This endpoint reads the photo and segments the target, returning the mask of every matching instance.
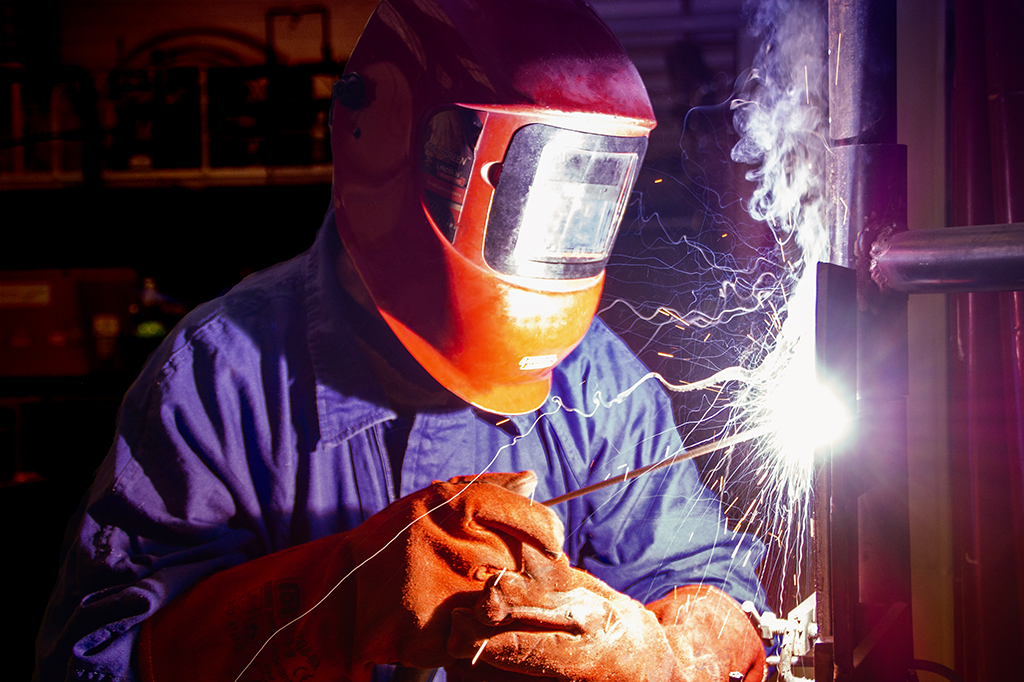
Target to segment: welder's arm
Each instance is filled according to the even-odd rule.
[[[446,648],[453,608],[473,606],[488,578],[504,571],[519,571],[523,546],[548,558],[561,553],[564,532],[555,514],[525,498],[537,481],[532,472],[457,478],[436,483],[395,503],[352,530],[259,558],[213,575],[162,608],[142,626],[137,647],[138,666],[144,680],[154,682],[258,680],[271,679],[298,682],[345,679],[360,682],[370,679],[373,663],[400,663],[409,667],[434,668],[454,663]]]
[[[742,674],[744,682],[762,682],[766,675],[765,655],[759,637],[739,605],[725,593],[710,587],[687,586],[646,607],[586,573],[570,567],[565,560],[551,561],[537,555],[524,573],[508,574],[491,580],[484,595],[473,610],[459,609],[453,613],[453,633],[448,646],[459,661],[449,667],[449,678],[454,681],[509,682],[522,674],[575,682],[637,681],[642,682],[728,682],[733,671]]]

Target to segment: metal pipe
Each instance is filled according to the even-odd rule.
[[[883,234],[872,244],[870,270],[872,279],[881,289],[912,293],[941,293],[1024,290],[1024,223],[1009,223],[1000,225],[973,226],[922,230]]]

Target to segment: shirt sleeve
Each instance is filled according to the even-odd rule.
[[[708,584],[719,588],[740,601],[752,600],[764,611],[766,596],[755,571],[764,554],[764,546],[756,537],[728,528],[719,499],[703,484],[694,461],[684,461],[654,471],[626,483],[605,488],[565,503],[570,505],[568,531],[572,533],[579,566],[642,603],[649,603],[670,593],[674,587],[690,584]],[[661,384],[605,325],[597,319],[581,356],[555,390],[570,396],[578,385],[577,409],[558,427],[567,430],[558,439],[580,447],[581,484],[590,485],[648,465],[683,451],[671,404]]]
[[[207,576],[268,552],[276,529],[263,525],[260,508],[283,503],[264,482],[275,433],[274,401],[259,391],[274,383],[257,359],[253,341],[233,337],[228,325],[216,320],[176,333],[156,353],[126,396],[120,411],[115,441],[70,526],[62,551],[62,567],[41,628],[37,648],[37,677],[42,680],[136,680],[133,657],[138,624],[166,603]]]

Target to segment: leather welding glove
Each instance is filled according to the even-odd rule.
[[[699,682],[726,681],[731,673],[741,673],[743,682],[762,682],[767,679],[768,668],[766,663],[764,646],[748,615],[733,598],[718,588],[708,585],[687,585],[678,588],[671,594],[645,607],[656,615],[665,630],[685,679]]]
[[[554,513],[525,497],[537,483],[532,471],[518,474],[488,474],[435,483],[390,505],[355,529],[265,556],[213,575],[162,608],[141,626],[137,654],[140,671],[146,682],[277,680],[296,682],[347,679],[357,682],[369,681],[374,664],[397,663],[416,668],[437,668],[455,662],[446,649],[453,608],[472,608],[489,578],[503,571],[520,571],[524,547],[551,558],[562,553],[563,528]]]
[[[646,608],[586,573],[570,567],[564,557],[553,561],[534,552],[523,573],[494,576],[474,610],[458,609],[453,614],[453,631],[448,648],[460,660],[447,668],[450,682],[513,682],[524,674],[574,682],[682,682],[729,681],[729,672],[740,672],[746,682],[762,682],[767,671],[760,639],[739,605],[727,595],[712,587],[688,586]]]

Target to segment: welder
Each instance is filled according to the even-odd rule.
[[[330,119],[334,169],[333,203],[310,251],[258,274],[189,314],[155,352],[123,402],[114,444],[68,532],[61,573],[39,636],[37,674],[43,680],[381,680],[437,668],[437,679],[499,681],[541,677],[575,681],[764,679],[764,646],[737,601],[765,602],[755,571],[764,549],[756,539],[726,528],[719,501],[701,483],[693,463],[680,464],[549,509],[538,502],[677,453],[682,448],[667,396],[625,345],[595,316],[606,264],[655,121],[641,78],[604,23],[580,0],[383,0],[369,21],[335,90]]]

